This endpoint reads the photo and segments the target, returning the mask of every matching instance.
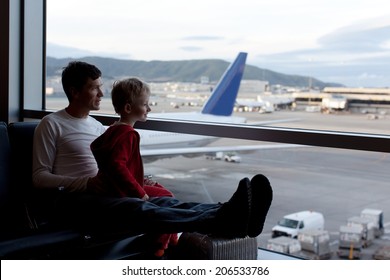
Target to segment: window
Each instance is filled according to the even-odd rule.
[[[298,224],[299,221],[283,218],[280,222],[277,223],[281,226],[292,228],[297,228]],[[300,227],[301,229],[301,224]]]
[[[386,228],[386,213],[390,213],[390,192],[388,188],[390,140],[387,113],[371,112],[364,114],[340,112],[322,113],[316,111],[317,99],[312,100],[303,96],[299,96],[312,110],[292,110],[282,107],[270,113],[260,114],[251,110],[234,113],[252,120],[270,121],[268,125],[256,126],[224,124],[220,125],[168,120],[157,118],[139,125],[139,128],[206,135],[220,137],[214,146],[264,145],[285,143],[301,145],[274,149],[260,149],[251,153],[240,153],[241,163],[232,163],[199,156],[191,158],[181,157],[152,161],[145,166],[146,172],[152,174],[155,179],[172,188],[177,196],[187,200],[198,199],[209,201],[225,200],[234,189],[238,179],[257,173],[265,173],[274,185],[275,197],[263,234],[259,236],[259,245],[265,249],[272,228],[284,215],[303,210],[317,210],[325,215],[325,227],[331,234],[332,245],[337,244],[339,228],[352,216],[361,214],[362,209],[369,208],[383,210]],[[119,22],[125,19],[118,11],[126,1],[103,10],[98,7],[101,2],[89,4],[85,1],[77,5],[55,0],[47,0],[47,35],[43,32],[45,24],[35,13],[45,11],[38,1],[26,1],[24,65],[24,118],[40,118],[46,109],[57,109],[63,107],[65,103],[58,102],[60,97],[50,96],[50,87],[55,92],[60,89],[56,75],[44,78],[42,50],[44,40],[35,39],[47,37],[47,42],[57,42],[78,51],[89,44],[87,35],[99,38],[102,47],[109,41],[121,42],[120,38],[111,38],[110,28],[119,28],[123,35],[129,27],[123,24],[110,25],[104,19],[107,14],[117,12]],[[139,41],[144,38],[150,50],[160,48],[167,53],[178,54],[167,47],[173,35],[168,26],[169,20],[176,16],[183,21],[183,26],[207,30],[207,25],[213,15],[219,17],[220,29],[224,29],[224,13],[216,7],[215,14],[202,13],[205,7],[198,1],[191,9],[181,13],[167,3],[165,13],[168,22],[158,22],[150,13],[126,13],[134,16],[133,23],[137,32],[132,37]],[[72,34],[72,40],[80,39],[82,43],[73,42],[66,36],[56,37],[63,28],[67,32],[75,30],[73,23],[85,31],[81,37]],[[158,97],[156,103],[172,110],[193,110],[190,106],[171,107],[170,100]],[[156,43],[156,38],[148,36],[148,31],[155,29],[157,25],[165,27],[162,38]],[[76,11],[81,13],[72,21],[68,20],[67,7],[79,7]],[[91,55],[107,56],[98,44],[94,43]],[[114,120],[114,116],[101,114],[95,116],[108,125]],[[203,39],[183,37],[182,52],[191,50],[185,43]],[[189,12],[201,15],[196,22],[184,22]],[[104,105],[110,113],[109,88],[110,80],[107,80],[106,100]],[[66,5],[60,8],[63,14],[55,14],[52,9],[54,2]],[[204,41],[219,41],[225,34],[214,36],[203,37]],[[329,15],[317,12],[315,20],[329,19]],[[217,58],[221,47],[213,46],[214,54],[211,58]],[[238,13],[229,14],[229,19],[242,19]],[[102,26],[91,24],[94,17],[99,18]],[[230,52],[222,57],[227,61],[232,59]],[[317,61],[309,59],[314,69],[318,67]],[[258,1],[248,2],[247,10],[253,10],[251,5]],[[264,70],[261,80],[266,80],[268,72]],[[290,73],[289,64],[286,57],[286,73]],[[264,61],[261,69],[271,66]],[[142,59],[151,60],[156,58],[151,55]],[[57,59],[60,66],[64,66],[64,60]],[[388,243],[385,237],[378,246]],[[334,41],[329,37],[324,39],[330,44]],[[314,79],[309,78],[308,84],[314,85]],[[263,56],[276,59],[271,53]],[[237,10],[246,6],[243,1]],[[377,7],[370,2],[369,9]],[[305,76],[311,77],[311,73],[304,72]],[[250,90],[251,85],[246,84],[246,90]],[[156,111],[163,110],[155,107],[151,108]],[[188,8],[188,3],[179,4]],[[282,38],[289,42],[293,38]],[[287,120],[276,124],[274,121]],[[330,9],[334,13],[343,12]],[[262,40],[260,44],[270,44]],[[154,7],[149,2],[147,7]],[[268,33],[260,38],[267,38]],[[154,85],[157,91],[159,84]],[[197,59],[204,58],[193,55]],[[297,37],[298,41],[305,38]]]
[[[81,4],[77,1],[47,0],[47,58],[46,105],[48,109],[56,109],[66,103],[59,78],[60,71],[69,57],[89,59],[103,69],[106,96],[102,113],[113,113],[109,93],[113,80],[129,75],[140,76],[151,84],[153,93],[152,100],[158,102],[153,108],[154,112],[193,110],[199,108],[223,72],[209,69],[194,76],[174,76],[166,71],[155,75],[151,74],[156,68],[144,72],[134,65],[130,67],[129,60],[135,60],[140,63],[150,61],[156,64],[158,60],[218,59],[231,62],[240,49],[248,52],[247,64],[237,101],[248,105],[237,107],[235,114],[256,121],[263,120],[273,127],[316,129],[331,131],[383,134],[389,135],[388,123],[390,114],[390,91],[387,87],[390,77],[385,77],[381,67],[387,67],[380,62],[386,53],[377,48],[370,48],[365,45],[371,34],[380,32],[382,11],[379,6],[366,1],[355,7],[357,13],[350,13],[350,6],[337,3],[338,9],[334,9],[332,3],[326,2],[316,5],[305,5],[305,1],[276,1],[274,5],[248,0],[238,3],[223,3],[223,10],[220,1],[206,2],[202,0],[187,6],[179,1],[150,2],[134,4],[124,0],[109,1],[85,1]],[[373,27],[361,32],[360,20]],[[386,38],[379,33],[376,40],[385,44]],[[297,30],[302,36],[291,34],[290,29]],[[259,116],[258,112],[274,112]],[[370,46],[376,42],[369,42]]]

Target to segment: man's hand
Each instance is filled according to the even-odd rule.
[[[93,177],[90,177],[87,183],[86,192],[89,193],[97,194],[101,194],[105,192],[103,188],[101,186],[104,184],[100,183],[100,182],[97,176]]]

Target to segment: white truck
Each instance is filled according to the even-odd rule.
[[[241,161],[241,157],[239,156],[234,152],[226,152],[228,153],[221,152],[217,152],[215,153],[206,155],[207,160],[208,159],[217,160],[223,160],[227,162],[238,163],[242,162]]]
[[[302,212],[293,213],[285,216],[279,221],[277,225],[272,228],[272,238],[280,236],[285,236],[293,238],[297,238],[298,234],[304,230],[310,229],[323,230],[324,228],[324,219],[323,214],[318,212],[312,211],[300,211]]]
[[[344,96],[333,94],[335,95],[331,95],[328,97],[324,97],[322,100],[321,107],[321,111],[327,113],[329,113],[333,111],[339,111],[346,110],[348,105],[347,100]]]

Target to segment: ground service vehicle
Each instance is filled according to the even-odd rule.
[[[324,230],[324,218],[322,214],[318,212],[310,211],[300,211],[302,212],[293,213],[285,216],[279,221],[277,225],[272,228],[272,237],[285,236],[291,237],[293,238],[297,238],[299,232],[304,230],[311,229]]]

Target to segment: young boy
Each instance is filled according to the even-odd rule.
[[[108,129],[91,144],[91,149],[96,159],[99,170],[95,182],[95,187],[103,191],[101,193],[109,196],[130,197],[136,197],[147,201],[151,197],[157,197],[166,196],[173,197],[172,193],[161,185],[144,177],[144,172],[142,159],[140,153],[140,134],[134,129],[134,125],[138,120],[143,122],[147,120],[147,115],[151,110],[149,106],[149,102],[150,90],[149,86],[138,78],[129,78],[115,82],[111,94],[113,105],[116,113],[120,115],[120,119],[109,127]],[[160,234],[157,241],[161,247],[154,254],[160,258],[169,244],[177,244],[177,234]]]

